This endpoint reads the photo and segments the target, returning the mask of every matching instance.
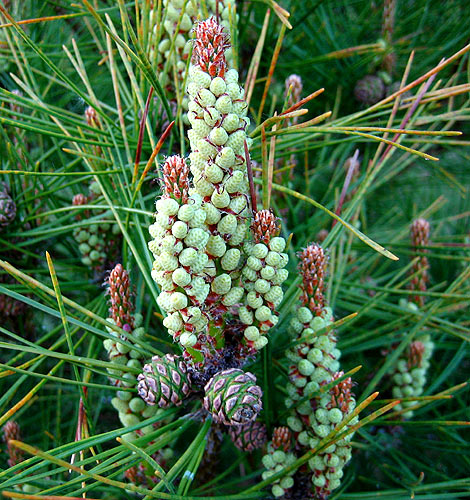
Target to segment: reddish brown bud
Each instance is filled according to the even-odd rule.
[[[9,467],[12,467],[23,461],[23,451],[10,444],[10,440],[15,440],[20,441],[21,439],[20,428],[16,421],[9,420],[3,428],[3,438],[7,445],[7,451],[9,458],[7,461]]]
[[[86,196],[84,194],[80,193],[76,195],[75,195],[72,202],[74,206],[78,206],[87,204],[88,200]]]
[[[425,345],[420,341],[413,341],[409,347],[408,356],[408,365],[409,369],[421,366],[422,361],[425,350]]]
[[[95,109],[90,106],[85,110],[85,114],[86,120],[88,125],[92,127],[101,128],[101,126]]]
[[[351,403],[352,397],[351,391],[352,385],[352,381],[351,377],[346,378],[330,389],[331,400],[328,405],[328,409],[334,408],[338,408],[344,413],[348,412],[350,401]],[[336,380],[343,376],[344,372],[336,372],[332,377],[332,381]]]
[[[196,27],[196,37],[193,52],[193,57],[192,62],[213,77],[219,76],[224,77],[227,67],[225,55],[225,51],[230,47],[228,36],[224,31],[223,27],[218,24],[213,16],[208,19],[199,23]]]
[[[308,307],[317,316],[321,315],[323,309],[325,304],[324,289],[325,285],[324,281],[326,273],[327,259],[324,250],[320,245],[313,243],[306,247],[298,256],[300,261],[298,266],[303,282],[302,288],[303,292],[301,298],[304,305]]]
[[[422,254],[427,253],[427,249],[419,247],[427,246],[429,243],[430,226],[428,221],[422,218],[414,220],[411,226],[411,242],[414,252]],[[412,273],[417,275],[412,278],[410,285],[410,289],[414,291],[426,291],[426,286],[429,280],[428,270],[429,264],[427,257],[423,255],[419,255],[412,267]],[[414,302],[419,306],[423,306],[425,297],[421,295],[419,296],[412,296],[410,300]]]
[[[186,203],[188,198],[189,182],[189,168],[184,158],[183,158],[178,155],[174,155],[166,158],[166,160],[162,167],[163,179],[163,192],[162,196],[168,198],[170,197],[182,202],[182,203]]]
[[[116,325],[122,328],[124,328],[126,324],[132,331],[134,327],[134,319],[132,313],[134,309],[134,306],[131,299],[132,292],[128,273],[121,264],[117,264],[111,272],[108,279],[110,300],[111,306],[109,310]]]
[[[280,233],[280,223],[278,218],[276,218],[271,210],[261,210],[256,212],[255,212],[253,221],[251,227],[255,242],[258,243],[262,242],[268,245],[272,238],[276,236]]]
[[[291,443],[292,433],[288,427],[283,426],[281,427],[276,427],[273,432],[272,443],[274,450],[280,449],[286,452],[290,449]]]

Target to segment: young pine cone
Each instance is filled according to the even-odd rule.
[[[253,374],[243,372],[242,370],[233,368],[219,372],[209,380],[205,387],[204,407],[212,414],[213,418],[216,423],[223,423],[230,426],[235,425],[242,425],[254,421],[262,408],[262,391],[260,387],[256,385],[256,378]]]
[[[162,358],[155,355],[150,363],[144,365],[143,372],[138,377],[138,392],[141,397],[147,404],[152,405],[158,404],[162,409],[171,405],[179,406],[188,395],[191,390],[190,382],[187,373],[187,368],[182,358],[171,354],[167,354]]]
[[[378,102],[383,98],[385,91],[385,85],[383,81],[380,77],[373,75],[367,75],[356,83],[354,90],[354,94],[356,99],[360,102],[366,105],[372,105]]]
[[[237,448],[243,451],[250,452],[263,446],[267,439],[266,426],[260,422],[254,422],[245,425],[235,426],[231,426],[229,429],[229,434],[233,442]]]

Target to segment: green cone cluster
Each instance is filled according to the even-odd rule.
[[[288,272],[285,268],[288,262],[288,255],[284,252],[286,245],[284,238],[277,236],[279,229],[276,219],[270,210],[262,210],[255,213],[251,229],[255,241],[245,243],[243,250],[246,256],[246,261],[242,271],[242,279],[243,287],[246,292],[244,303],[238,310],[239,320],[245,325],[244,336],[247,346],[256,351],[262,348],[268,343],[267,332],[277,324],[278,318],[276,310],[283,298],[282,283],[288,278]]]
[[[393,397],[398,398],[417,397],[423,394],[426,381],[427,372],[430,366],[430,361],[434,348],[434,344],[431,340],[429,335],[423,335],[413,342],[410,345],[399,359],[396,365],[390,372],[391,378],[394,385],[392,391]],[[404,410],[409,407],[415,405],[417,401],[403,401],[395,407],[395,410]],[[409,410],[402,414],[403,418],[408,419],[413,417],[413,411]]]
[[[266,470],[262,474],[262,479],[265,480],[289,466],[293,464],[297,458],[295,454],[289,451],[291,444],[291,433],[287,427],[276,427],[273,432],[273,439],[268,443],[267,452],[262,459],[262,463]],[[282,497],[294,486],[294,480],[293,476],[297,470],[294,469],[286,475],[281,478],[276,480],[272,483],[271,490],[273,496],[277,498]]]
[[[163,0],[162,8],[163,17],[159,23],[159,13],[157,7],[150,9],[149,28],[150,33],[149,40],[149,58],[152,64],[156,65],[159,82],[166,90],[170,98],[175,98],[184,92],[182,85],[185,79],[189,56],[191,52],[192,38],[191,34],[196,23],[200,20],[217,14],[221,25],[230,33],[231,27],[236,30],[238,16],[236,12],[236,0],[217,0],[218,6],[215,0],[202,1],[198,0],[187,1],[181,0]],[[226,55],[228,61],[233,61],[232,48],[228,48]],[[183,96],[183,106],[187,110],[188,98]]]
[[[152,276],[161,289],[157,303],[167,315],[163,322],[170,335],[184,348],[185,358],[201,365],[225,346],[224,327],[228,318],[238,319],[247,333],[239,348],[249,355],[268,343],[264,333],[278,321],[274,310],[282,299],[281,283],[287,278],[285,242],[278,234],[277,224],[269,233],[265,243],[257,235],[265,223],[270,224],[276,219],[269,211],[260,211],[253,219],[248,204],[249,194],[245,147],[250,142],[246,133],[249,122],[243,88],[238,85],[238,72],[227,67],[226,52],[230,45],[224,29],[212,18],[197,24],[193,55],[193,63],[190,67],[187,91],[190,97],[188,117],[191,127],[188,133],[191,151],[188,165],[185,159],[175,156],[167,158],[163,167],[163,194],[156,204],[155,222],[149,229],[153,239],[148,245],[154,256]]]
[[[130,282],[128,274],[121,264],[117,264],[111,272],[108,279],[111,317],[107,321],[118,326],[133,335],[137,341],[145,336],[145,330],[142,326],[142,315],[133,313],[134,307]],[[131,373],[114,367],[108,369],[111,383],[122,389],[117,391],[111,402],[113,406],[118,412],[121,423],[127,427],[137,424],[141,421],[155,415],[159,409],[153,406],[147,406],[143,400],[128,390],[137,387],[137,378]],[[108,332],[113,338],[105,339],[103,343],[108,355],[109,360],[114,364],[133,368],[142,369],[143,353],[119,341],[124,339],[129,345],[135,341],[125,337],[121,338],[111,327],[107,327]],[[152,431],[154,427],[150,426],[126,435],[126,439],[132,439]]]
[[[291,410],[287,423],[294,436],[296,454],[302,454],[314,448],[351,414],[355,407],[355,401],[350,392],[352,383],[350,378],[334,382],[344,374],[339,371],[340,365],[339,361],[340,355],[335,334],[331,327],[333,320],[331,308],[327,307],[324,292],[327,261],[323,248],[316,244],[311,244],[299,254],[299,270],[303,280],[302,284],[301,303],[290,323],[290,331],[292,338],[291,346],[286,352],[286,357],[290,360],[286,405]],[[311,479],[311,491],[315,498],[327,498],[330,493],[339,486],[345,464],[349,461],[351,454],[350,443],[351,434],[311,458],[308,463]],[[285,447],[282,454],[274,451],[280,441],[277,437],[270,444],[272,453],[267,455],[263,461],[268,470],[264,474],[284,468],[276,465],[276,457],[287,461],[289,448]],[[295,487],[293,478],[285,478],[284,485],[281,481],[273,487],[272,494],[279,497],[284,495],[286,489]],[[354,417],[345,428],[357,422],[357,417]],[[329,390],[323,389],[328,384]]]
[[[389,373],[393,385],[391,394],[395,398],[407,398],[418,397],[423,394],[430,362],[434,349],[434,345],[429,334],[425,333],[418,337],[408,346],[391,369]],[[411,291],[420,292],[425,292],[430,279],[429,272],[429,261],[425,254],[429,251],[425,247],[429,245],[430,225],[426,219],[418,218],[412,222],[410,229],[411,243],[413,251],[413,263],[411,271],[412,275],[409,287]],[[411,295],[408,300],[400,299],[400,306],[406,308],[412,312],[418,311],[425,303],[425,295]],[[399,411],[404,410],[416,404],[416,401],[402,401],[394,408]],[[402,413],[402,418],[409,419],[413,417],[413,411],[409,410]]]
[[[120,233],[118,225],[97,221],[74,229],[73,236],[78,245],[81,256],[82,264],[91,268],[98,272],[102,272],[107,261],[111,260],[116,254],[116,249],[118,237]],[[72,202],[74,206],[86,205],[91,203],[99,197],[100,189],[97,183],[93,182],[90,186],[89,196],[81,194],[75,195]],[[79,221],[90,219],[93,215],[90,210],[86,209],[75,217]],[[106,214],[102,210],[102,215]]]

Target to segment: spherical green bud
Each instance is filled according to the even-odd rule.
[[[237,221],[236,217],[232,214],[228,214],[223,217],[222,218],[217,225],[217,230],[222,234],[232,234],[236,231],[237,225]]]
[[[301,432],[303,429],[303,425],[300,419],[296,417],[292,416],[291,416],[287,418],[287,425],[295,432]]]
[[[201,208],[196,210],[195,210],[194,214],[192,218],[189,222],[190,227],[193,228],[202,227],[206,219],[206,215],[205,211]]]
[[[242,271],[243,276],[249,281],[253,281],[253,282],[257,280],[257,275],[256,271],[255,271],[248,266],[245,266]]]
[[[283,298],[283,293],[282,289],[278,286],[273,286],[264,296],[266,301],[273,303],[276,308],[281,302]]]
[[[179,209],[179,205],[178,204],[174,199],[168,198],[163,198],[156,201],[156,209],[158,212],[168,216],[172,216],[177,214]]]
[[[213,156],[217,151],[215,147],[209,142],[205,139],[199,139],[196,143],[196,148],[203,157],[207,159]],[[188,134],[189,136],[189,131]]]
[[[272,455],[272,457],[275,463],[282,463],[285,461],[286,457],[286,453],[280,450],[276,450]]]
[[[231,112],[233,107],[232,100],[229,96],[224,94],[217,98],[216,103],[215,101],[215,106],[218,111],[223,114],[227,114]]]
[[[255,315],[256,319],[261,322],[268,321],[271,317],[271,311],[268,307],[263,305],[257,309],[256,308]]]
[[[298,368],[300,373],[306,376],[310,376],[313,372],[315,368],[314,365],[307,360],[306,359],[302,359],[298,364]]]
[[[280,263],[281,260],[278,252],[269,251],[265,259],[267,264],[273,267],[278,267]]]
[[[188,301],[187,296],[179,292],[175,292],[171,294],[171,298],[170,298],[173,309],[178,310],[186,308],[188,304]]]
[[[177,268],[172,274],[172,278],[173,282],[179,286],[184,287],[188,285],[191,281],[191,277],[189,273],[183,268]]]
[[[203,120],[197,119],[199,120],[195,120],[192,129],[196,135],[200,138],[202,138],[206,137],[210,134],[211,130],[211,127]]]
[[[229,83],[226,88],[226,92],[230,97],[233,101],[240,98],[240,88],[238,84],[236,83]]]
[[[206,223],[210,225],[217,224],[219,221],[221,217],[221,213],[218,208],[217,208],[211,203],[205,203],[202,208],[203,208],[206,214]]]
[[[309,397],[316,393],[319,389],[320,387],[318,383],[313,381],[307,383],[304,389],[304,394]]]
[[[181,221],[187,222],[191,220],[193,216],[196,209],[193,205],[187,205],[187,204],[181,206],[178,211],[178,218]]]
[[[175,238],[182,239],[187,235],[188,231],[188,227],[186,223],[181,221],[176,221],[173,226],[172,229],[172,234]]]
[[[279,253],[283,252],[285,248],[286,244],[284,238],[280,237],[273,237],[269,243],[269,247],[271,251]]]
[[[222,181],[224,174],[223,170],[216,164],[214,163],[209,163],[211,164],[206,164],[204,171],[207,181],[211,182],[212,183],[219,183]]]
[[[223,128],[228,132],[232,132],[238,128],[239,126],[239,120],[240,122],[239,116],[233,113],[229,113],[224,119],[222,123]]]
[[[214,104],[216,104],[216,98],[213,93],[209,90],[204,88],[204,89],[199,90],[198,95],[198,99],[202,107],[206,108],[209,107],[214,106]],[[220,111],[223,112],[218,108],[217,104],[215,107]]]
[[[174,271],[178,266],[178,260],[174,255],[170,255],[168,252],[162,252],[160,255],[159,259],[162,266],[165,271]]]
[[[264,466],[266,469],[270,469],[274,467],[275,465],[275,463],[271,455],[269,454],[262,456],[262,462]]]
[[[221,257],[225,254],[226,250],[226,245],[222,237],[218,235],[211,235],[207,243],[206,247],[206,251],[211,255],[215,257]]]
[[[232,148],[236,154],[240,154],[240,155],[244,154],[244,143],[246,139],[246,133],[242,130],[238,130],[230,134],[226,143],[226,146]]]
[[[221,113],[214,107],[210,107],[206,109],[205,109],[203,114],[205,123],[212,128],[221,118]]]
[[[263,301],[262,297],[258,295],[255,291],[252,291],[247,294],[247,304],[254,309],[258,309],[259,308],[263,305]]]
[[[320,349],[316,348],[312,348],[309,352],[307,356],[307,359],[312,363],[317,364],[321,362],[323,358],[323,353]]]
[[[241,287],[232,287],[229,292],[223,297],[222,302],[225,306],[229,307],[234,305],[238,303],[242,298],[244,291],[245,290]]]
[[[232,108],[234,113],[238,114],[241,118],[242,117],[246,116],[248,109],[248,105],[245,101],[241,100],[240,100],[233,102],[233,106]],[[249,148],[250,147],[250,143],[248,143]]]
[[[221,265],[223,270],[228,271],[232,271],[237,268],[241,255],[240,250],[236,249],[230,249],[226,251],[221,260]]]
[[[139,397],[135,397],[130,400],[129,405],[129,409],[134,413],[139,413],[145,409],[146,405],[144,401]]]
[[[83,243],[79,245],[79,251],[83,254],[87,254],[89,253],[91,249],[89,245],[87,243]]]
[[[205,178],[201,177],[199,177],[194,181],[195,187],[196,189],[199,194],[204,197],[210,196],[214,191],[214,187],[212,183],[208,182]]]
[[[265,259],[268,254],[268,247],[262,243],[258,243],[252,247],[251,254],[253,256],[259,259]]]
[[[186,245],[192,247],[199,249],[204,249],[209,239],[209,235],[206,231],[201,228],[194,228],[190,229],[187,235],[184,240]]]
[[[227,169],[233,166],[235,162],[235,154],[233,149],[229,147],[224,147],[217,155],[215,161],[221,168],[226,169]]]
[[[263,294],[268,292],[271,286],[269,282],[263,279],[257,279],[255,283],[255,290],[258,292]]]
[[[255,341],[259,339],[260,335],[259,330],[256,326],[250,326],[245,329],[244,335],[247,340],[251,341]]]
[[[274,497],[278,498],[283,496],[285,492],[283,488],[279,485],[276,484],[272,486],[271,491]]]
[[[250,325],[253,323],[253,313],[246,308],[245,306],[241,306],[238,312],[240,321],[245,324]]]
[[[224,189],[219,192],[216,190],[212,193],[211,197],[211,201],[213,205],[217,208],[224,208],[228,206],[230,202],[230,197],[228,193],[225,189]]]
[[[313,316],[313,315],[310,310],[306,307],[300,307],[297,311],[296,316],[297,314],[297,317],[301,323],[308,323],[312,320]]]
[[[118,398],[123,401],[128,402],[132,399],[132,394],[131,392],[123,391],[117,391],[116,395],[117,397]],[[125,411],[124,409],[123,411]]]
[[[322,424],[317,426],[313,429],[316,434],[320,437],[323,438],[327,436],[330,432],[330,427],[327,425]]]
[[[129,406],[128,402],[117,397],[113,397],[111,401],[112,406],[119,412],[122,412],[124,413],[129,410]]]
[[[195,345],[197,341],[197,336],[191,333],[185,332],[179,337],[179,341],[183,347],[191,347]]]
[[[343,417],[343,415],[340,409],[338,408],[333,408],[328,411],[328,418],[331,423],[337,424],[341,422]]]
[[[198,252],[197,257],[190,267],[192,275],[193,274],[197,274],[201,272],[208,266],[209,258],[207,254],[202,251]],[[209,274],[210,270],[211,269],[206,269],[206,274]]]
[[[220,77],[215,77],[210,84],[210,89],[213,94],[218,97],[219,96],[225,92],[227,86],[224,80]]]
[[[211,285],[211,288],[213,292],[218,294],[221,295],[228,293],[231,287],[231,279],[229,275],[227,274],[221,274],[214,279]]]
[[[294,484],[294,479],[291,477],[285,477],[280,480],[280,486],[284,489],[290,489]]]
[[[267,280],[271,280],[275,275],[275,270],[273,267],[269,266],[266,266],[262,268],[260,272],[262,278]]]
[[[182,250],[182,251],[179,255],[179,259],[180,263],[184,266],[189,266],[193,264],[197,258],[198,256],[198,252],[193,248],[186,248]]]

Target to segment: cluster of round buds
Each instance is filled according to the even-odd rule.
[[[297,458],[292,452],[289,452],[291,436],[289,430],[284,427],[279,427],[274,429],[272,441],[268,442],[267,452],[262,459],[262,463],[266,469],[262,474],[262,479],[265,480],[289,466],[293,464]],[[295,468],[281,478],[274,481],[271,488],[273,496],[277,498],[282,497],[294,486],[294,480],[293,476],[297,470]]]
[[[308,444],[309,448],[314,448],[352,413],[356,405],[355,399],[351,394],[352,381],[349,377],[339,382],[317,400],[317,409],[310,416],[310,426],[314,433]],[[340,486],[344,467],[351,457],[351,447],[350,442],[354,433],[351,432],[310,459],[308,465],[312,473],[313,488],[318,499],[327,499],[332,491]],[[354,416],[343,430],[357,423],[358,417]],[[331,382],[343,376],[343,372],[334,373]]]
[[[184,159],[178,156],[171,156],[166,159],[163,169],[164,193],[156,203],[155,223],[150,226],[149,231],[153,239],[148,245],[155,259],[151,276],[161,289],[158,299],[158,304],[168,314],[164,321],[164,325],[170,334],[185,348],[198,348],[198,336],[205,337],[208,330],[208,316],[205,312],[206,299],[211,291],[211,284],[207,282],[210,276],[214,276],[216,269],[213,261],[209,256],[208,251],[216,252],[221,250],[210,234],[206,224],[207,214],[203,207],[203,201],[200,195],[196,193],[189,195],[189,187],[188,168]],[[218,281],[213,286],[217,287]]]
[[[242,451],[251,452],[262,447],[265,443],[267,438],[266,426],[262,423],[257,421],[244,425],[229,426],[229,434],[235,446]]]
[[[107,261],[112,261],[117,255],[117,250],[118,236],[120,233],[119,226],[116,224],[98,222],[76,228],[73,233],[74,238],[78,245],[81,256],[81,261],[84,265],[92,268],[97,272],[102,272]],[[80,193],[74,196],[72,203],[75,207],[88,204],[100,194],[100,189],[98,184],[94,182],[90,186],[90,195],[86,196]],[[89,219],[91,215],[89,210],[85,210],[76,216],[77,221]]]
[[[141,369],[142,363],[142,353],[138,350],[132,348],[132,347],[121,342],[122,340],[126,340],[129,345],[130,341],[126,338],[121,338],[119,334],[110,327],[107,327],[108,332],[114,337],[112,339],[108,338],[102,342],[107,352],[109,360],[114,364]],[[130,373],[113,367],[107,370],[109,374],[112,384],[118,387],[134,387],[136,384],[136,377]],[[129,331],[137,340],[145,336],[145,329],[141,326],[143,317],[139,314],[135,314],[132,318],[133,330],[127,324],[123,325],[125,330]],[[112,324],[116,324],[114,318],[108,318],[107,321]]]
[[[256,377],[252,374],[248,372],[246,373],[239,369],[234,368],[222,371],[214,375],[204,387],[205,394],[203,402],[205,409],[210,412],[215,423],[221,423],[230,426],[237,426],[249,424],[255,420],[262,408],[262,390],[256,383]]]
[[[413,221],[411,225],[411,240],[413,251],[420,254],[415,261],[412,267],[412,273],[417,275],[412,278],[410,285],[410,289],[414,291],[426,291],[426,287],[429,280],[428,270],[429,264],[427,257],[421,254],[427,253],[427,249],[422,247],[426,247],[429,243],[430,224],[426,219],[420,218]],[[422,295],[412,296],[411,300],[419,306],[423,307],[425,297]]]
[[[372,105],[376,103],[382,99],[385,93],[385,84],[381,77],[374,75],[367,75],[356,83],[354,90],[354,95],[357,100],[362,103],[366,105]]]
[[[427,372],[429,368],[434,345],[429,335],[423,335],[411,343],[404,353],[398,360],[396,366],[391,370],[393,384],[392,395],[396,398],[407,398],[418,397],[422,395],[426,381]],[[404,410],[409,407],[415,405],[416,401],[403,401],[394,408],[397,410]],[[403,418],[408,419],[413,417],[413,411],[409,410],[402,414]]]
[[[253,222],[251,227],[254,241],[245,243],[243,248],[247,258],[242,271],[242,281],[246,294],[244,302],[238,311],[239,320],[246,326],[244,333],[244,340],[248,347],[256,351],[264,347],[269,342],[266,334],[268,330],[277,324],[278,318],[276,310],[283,298],[282,283],[288,278],[288,272],[285,268],[288,262],[288,255],[284,252],[286,243],[283,237],[277,236],[279,229],[276,218],[270,210],[262,210],[255,213]]]
[[[183,358],[172,354],[167,354],[163,357],[153,356],[151,362],[144,365],[143,371],[138,377],[138,392],[141,398],[149,405],[157,405],[161,408],[181,405],[183,401],[191,392],[191,384]]]
[[[191,49],[192,42],[191,33],[197,20],[204,16],[202,10],[207,9],[209,15],[218,15],[221,24],[229,30],[231,24],[236,25],[238,17],[235,13],[235,0],[210,0],[204,3],[204,8],[200,0],[186,2],[182,0],[163,0],[162,12],[164,12],[163,31],[162,24],[158,22],[158,11],[156,7],[150,10],[149,29],[150,33],[149,42],[149,57],[152,63],[157,65],[160,84],[167,90],[169,96],[175,96],[182,93],[183,88],[175,88],[184,81],[187,62]],[[227,59],[232,60],[231,47],[226,54]],[[177,79],[173,76],[176,71]],[[183,102],[183,106],[188,103]]]
[[[8,189],[5,183],[0,183],[0,232],[3,230],[13,222],[16,216],[17,208],[15,203],[12,199],[9,194]]]
[[[331,381],[333,375],[339,368],[339,359],[341,354],[336,345],[336,338],[333,330],[324,331],[333,322],[331,309],[327,307],[324,308],[321,316],[314,316],[308,307],[302,306],[296,312],[290,323],[290,334],[298,342],[286,351],[286,357],[290,360],[289,373],[289,382],[286,387],[288,395],[285,401],[287,407],[295,409],[287,421],[289,426],[296,434],[298,442],[303,446],[307,446],[311,433],[309,418],[314,411],[316,403],[315,395],[320,390],[321,384]]]

